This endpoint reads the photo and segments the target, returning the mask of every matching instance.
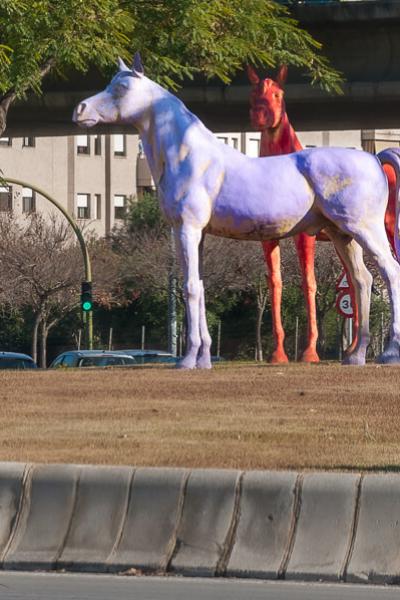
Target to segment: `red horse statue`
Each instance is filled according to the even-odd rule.
[[[252,126],[261,132],[260,156],[281,155],[299,151],[303,148],[290,122],[286,111],[284,99],[284,86],[287,76],[287,66],[281,66],[275,81],[269,78],[261,79],[252,67],[248,66],[248,77],[253,87],[250,99],[250,114]],[[302,362],[320,362],[316,347],[318,336],[316,313],[316,284],[314,268],[315,248],[315,240],[330,241],[322,232],[316,237],[301,233],[294,237],[301,270],[303,291],[305,296],[308,320],[307,345],[301,357]],[[281,318],[282,280],[281,273],[279,240],[262,242],[267,271],[267,278],[270,291],[274,342],[275,347],[271,357],[271,363],[284,363],[289,361],[284,348],[284,331]],[[383,165],[389,184],[389,200],[385,218],[385,227],[390,243],[394,249],[395,207],[396,199],[396,175],[391,165]],[[351,352],[356,343],[356,334],[352,344],[347,350]],[[355,315],[355,332],[357,329],[357,315]],[[351,288],[354,307],[354,292]]]

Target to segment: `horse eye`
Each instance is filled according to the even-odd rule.
[[[127,86],[126,85],[122,83],[119,83],[114,86],[114,92],[117,94],[122,94],[126,92],[127,88]]]

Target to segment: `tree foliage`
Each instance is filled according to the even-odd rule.
[[[328,89],[339,91],[340,76],[328,64],[326,59],[320,54],[321,44],[299,27],[297,21],[290,17],[288,8],[272,0],[168,0],[126,0],[121,3],[134,17],[134,30],[130,48],[132,52],[138,50],[142,53],[148,74],[173,88],[184,75],[190,77],[200,72],[209,77],[216,77],[228,84],[233,75],[247,64],[275,66],[281,64],[295,65],[304,69],[310,74],[313,83],[318,82]]]
[[[81,71],[86,70],[90,64],[96,64],[101,67],[115,61],[118,54],[126,51],[132,21],[127,11],[120,7],[117,0],[3,0],[0,4],[0,17],[1,43],[12,49],[0,63],[0,89],[3,94],[13,89],[18,97],[24,96],[29,89],[40,93],[42,78],[52,69],[61,74],[71,67]]]
[[[40,94],[43,80],[51,71],[65,77],[71,70],[86,71],[91,65],[114,68],[118,54],[127,59],[137,50],[142,53],[147,74],[163,84],[175,89],[183,79],[201,73],[208,77],[216,77],[228,84],[233,75],[248,63],[267,65],[286,63],[303,68],[310,74],[312,82],[318,82],[328,89],[339,91],[340,76],[320,53],[321,45],[299,26],[289,15],[288,8],[272,0],[151,0],[20,0],[2,0],[0,7],[0,127],[4,132],[8,108],[15,99],[23,97],[30,91]]]
[[[77,312],[80,302],[80,291],[83,278],[83,262],[81,250],[68,223],[56,217],[46,220],[42,215],[34,213],[23,219],[16,219],[12,213],[2,213],[0,220],[0,279],[2,283],[0,290],[0,307],[10,307],[14,313],[28,310],[32,316],[32,355],[36,360],[38,335],[40,332],[41,364],[46,365],[46,344],[49,331],[71,312]],[[109,244],[106,240],[89,239],[87,243],[92,260],[94,283],[94,298],[97,304],[107,309],[124,304],[124,298],[118,278],[119,266],[119,257],[111,251]]]

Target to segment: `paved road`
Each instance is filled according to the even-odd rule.
[[[4,572],[0,574],[0,600],[187,600],[360,600],[398,600],[400,596],[400,588],[396,588],[337,584],[316,584],[236,580],[175,578],[171,577],[123,577],[103,575],[53,574],[38,573],[38,574]]]

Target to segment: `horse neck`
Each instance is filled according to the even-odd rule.
[[[303,149],[303,148],[293,128],[290,123],[285,111],[279,125],[275,128],[270,128],[262,131],[260,147],[260,156],[269,156],[283,154],[287,154],[298,151]]]
[[[139,132],[145,155],[155,184],[158,185],[163,173],[165,161],[162,148],[159,139],[154,116],[151,111],[146,116],[141,123],[137,123],[135,124]]]
[[[184,107],[181,101],[164,90],[165,94],[155,100],[145,118],[138,126],[144,149],[155,183],[158,184],[165,170],[165,164],[173,169],[178,163],[183,151],[182,141],[186,131],[198,119]]]

